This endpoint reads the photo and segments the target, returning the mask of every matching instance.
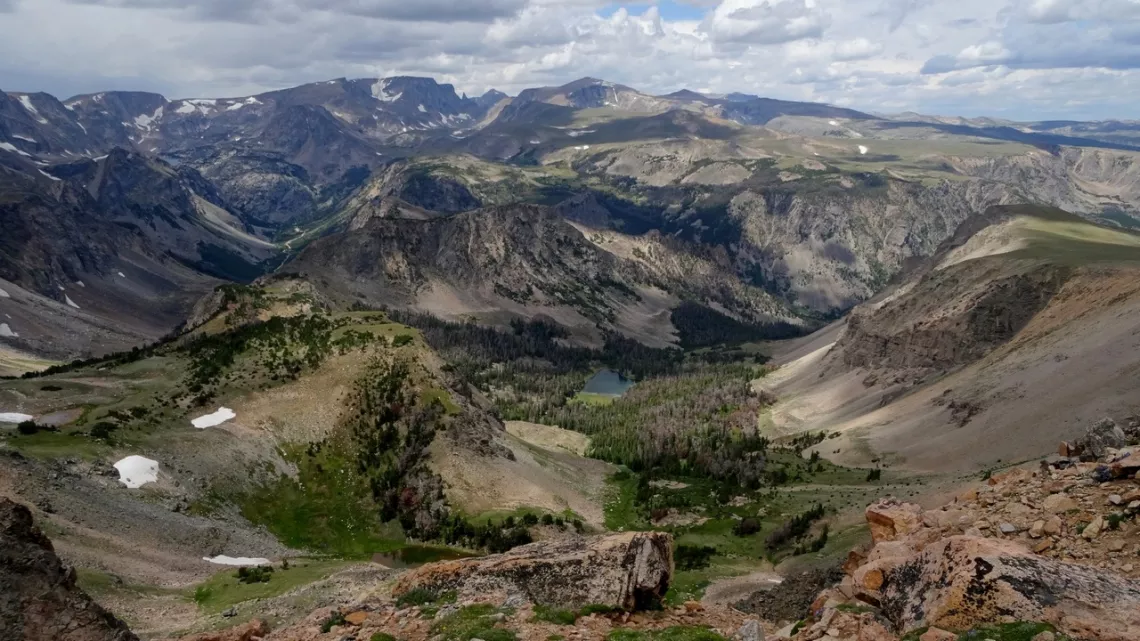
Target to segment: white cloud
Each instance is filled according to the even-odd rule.
[[[677,3],[617,6],[605,0],[492,0],[462,3],[441,0],[135,0],[0,0],[0,88],[25,91],[45,90],[60,96],[106,89],[157,90],[173,98],[241,96],[330,78],[429,74],[472,95],[494,88],[513,93],[530,86],[560,84],[588,74],[658,94],[686,87],[715,92],[741,91],[788,99],[825,101],[874,111],[909,110],[1034,117],[1129,116],[1140,78],[1140,0],[955,0],[690,0],[680,12]],[[1072,101],[1079,86],[1081,105]],[[1053,80],[1074,83],[1068,89]]]
[[[755,45],[779,44],[806,38],[820,38],[829,23],[829,14],[820,7],[815,0],[723,0],[706,19],[702,28],[714,41]]]

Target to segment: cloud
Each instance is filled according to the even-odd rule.
[[[1140,3],[1133,0],[1026,0],[1012,6],[1006,13],[1007,20],[1001,28],[993,31],[986,40],[974,42],[953,53],[940,53],[928,59],[923,67],[923,73],[938,74],[958,70],[997,65],[1028,69],[1076,69],[1081,68],[1140,69]]]
[[[469,21],[476,22],[489,22],[497,18],[518,14],[527,4],[527,0],[484,0],[461,2],[449,0],[169,0],[67,0],[72,3],[124,9],[151,9],[177,11],[199,20],[216,21],[255,22],[262,23],[274,20],[293,21],[307,13],[320,12],[398,21],[419,21],[448,23]]]
[[[175,97],[241,96],[339,77],[430,75],[472,95],[494,87],[513,94],[528,87],[560,84],[588,74],[661,95],[685,87],[720,93],[739,91],[787,99],[843,103],[862,110],[1065,117],[1108,113],[1127,118],[1140,94],[1140,0],[954,0],[641,0],[626,4],[603,0],[337,0],[0,0],[0,86],[13,90],[44,90],[62,96],[108,89],[147,89]]]
[[[211,20],[249,22],[254,21],[256,15],[273,9],[273,3],[268,0],[67,0],[71,3],[119,9],[139,9],[144,10],[153,9],[178,11],[200,20]]]
[[[821,37],[829,22],[829,15],[820,9],[814,0],[723,0],[705,20],[701,29],[717,42],[759,45],[784,43],[801,39]]]
[[[302,7],[315,10],[319,9],[352,15],[390,20],[401,20],[451,23],[464,21],[479,22],[489,22],[497,18],[516,15],[527,5],[527,0],[470,0],[466,1],[440,0],[305,0]]]

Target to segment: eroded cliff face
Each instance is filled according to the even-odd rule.
[[[844,362],[852,367],[905,369],[920,368],[943,370],[976,361],[1014,337],[1057,293],[1071,272],[1065,267],[1041,266],[1022,273],[1009,273],[1009,266],[997,261],[975,261],[934,272],[897,298],[881,306],[869,305],[857,308],[848,316],[846,333],[840,342]]]
[[[138,641],[126,625],[93,601],[76,584],[75,570],[64,565],[56,555],[50,541],[33,523],[29,509],[4,498],[0,498],[0,641]]]

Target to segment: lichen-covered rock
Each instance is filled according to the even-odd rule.
[[[75,572],[60,561],[47,537],[34,525],[30,511],[26,507],[0,497],[0,641],[138,641],[126,625],[93,601],[75,585]]]
[[[1123,430],[1111,418],[1106,418],[1089,427],[1080,444],[1083,451],[1094,458],[1103,458],[1111,447],[1113,449],[1122,447],[1127,444],[1127,437]]]
[[[567,608],[596,604],[631,610],[648,607],[659,602],[669,587],[673,572],[671,534],[657,532],[633,532],[595,537],[578,537],[534,543],[516,548],[506,553],[479,558],[439,562],[424,566],[401,576],[392,593],[398,596],[415,589],[443,592],[453,590],[465,598],[483,598],[493,594],[524,594],[532,603]]]
[[[1062,562],[1035,555],[1015,541],[955,535],[926,547],[921,553],[883,570],[884,578],[881,588],[883,612],[902,632],[926,626],[936,626],[951,629],[967,629],[979,622],[1011,620],[1044,621],[1077,638],[1093,638],[1103,641],[1126,641],[1135,639],[1140,626],[1140,582],[1085,566]]]

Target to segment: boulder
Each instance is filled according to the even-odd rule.
[[[1123,447],[1127,444],[1127,438],[1123,430],[1110,418],[1105,418],[1089,428],[1080,443],[1082,452],[1097,459],[1104,457],[1110,448],[1115,449]]]
[[[873,542],[877,544],[884,541],[893,541],[923,527],[922,510],[920,506],[909,503],[903,503],[893,498],[884,498],[868,507],[865,514],[871,533]]]
[[[392,590],[397,597],[417,588],[439,593],[454,590],[463,598],[485,598],[494,594],[523,594],[535,604],[565,608],[574,608],[595,604],[631,610],[655,607],[667,591],[673,575],[672,538],[667,532],[630,532],[618,534],[543,541],[519,547],[502,554],[429,564],[404,574]]]
[[[741,626],[733,638],[737,641],[764,641],[765,637],[764,633],[757,619],[749,619]]]
[[[1059,514],[1073,510],[1078,509],[1078,505],[1074,499],[1062,493],[1056,493],[1046,497],[1042,503],[1042,506],[1045,511],[1052,514]]]
[[[1014,541],[964,536],[954,536],[928,546],[920,553],[890,568],[883,568],[885,577],[880,592],[883,613],[903,632],[927,626],[949,629],[967,629],[982,621],[1022,620],[1048,622],[1074,638],[1093,638],[1103,641],[1135,641],[1135,630],[1140,630],[1140,582],[1085,566],[1066,563],[1034,555]]]
[[[124,623],[98,605],[75,584],[76,576],[74,569],[64,565],[55,553],[51,542],[33,523],[32,516],[28,508],[0,497],[0,639],[27,641],[138,641]]]

